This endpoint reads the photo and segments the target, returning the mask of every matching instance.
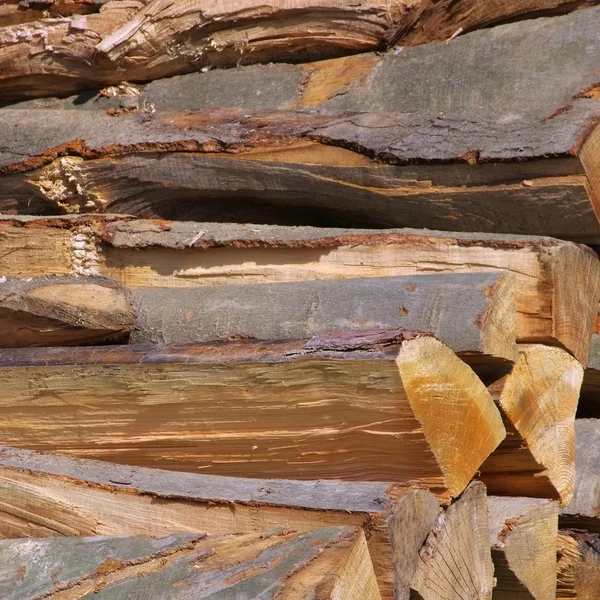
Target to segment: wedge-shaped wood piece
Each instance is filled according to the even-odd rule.
[[[5,279],[0,285],[0,347],[89,345],[100,342],[126,340],[135,322],[129,293],[121,284],[109,279],[98,277],[41,277],[43,278]]]
[[[559,530],[558,539],[557,595],[556,600],[595,600],[598,596],[598,591],[600,587],[600,540],[598,534],[592,534],[582,531]]]
[[[544,343],[564,347],[585,365],[600,297],[600,264],[592,249],[556,239],[474,233],[454,233],[405,229],[386,231],[181,222],[133,221],[112,216],[71,216],[67,217],[0,217],[0,272],[7,276],[28,277],[46,274],[104,275],[122,282],[130,288],[167,287],[200,287],[226,284],[267,283],[367,277],[401,276],[432,273],[469,273],[501,269],[516,274],[517,339],[521,342]]]
[[[396,277],[294,282],[269,284],[231,285],[185,289],[169,288],[148,288],[133,290],[136,319],[132,341],[160,343],[194,343],[238,338],[273,339],[295,339],[312,336],[324,331],[366,329],[406,329],[430,332],[457,353],[483,355],[499,361],[514,361],[516,353],[515,334],[515,276],[511,273],[497,271],[477,273],[425,275]]]
[[[493,566],[490,554],[490,539],[486,490],[483,484],[476,482],[470,485],[460,498],[438,517],[434,529],[419,553],[419,563],[412,586],[422,600],[443,600],[449,598],[473,598],[488,600],[492,599],[493,577]]]
[[[230,598],[294,599],[312,597],[381,600],[363,532],[356,528],[332,527],[302,534],[283,529],[259,534],[208,536],[201,534],[176,534],[166,538],[154,539],[142,537],[97,537],[61,539],[8,540],[0,541],[0,560],[7,577],[0,584],[3,598],[7,600],[33,600],[42,597],[52,600],[63,600],[96,596],[103,598],[170,598],[174,600],[222,595],[225,587]]]
[[[568,529],[581,529],[600,534],[600,474],[598,470],[598,464],[600,464],[600,420],[594,419],[576,419],[575,424],[576,448],[576,473],[577,473],[573,498],[569,505],[562,508],[559,520],[561,528]]]
[[[519,358],[511,373],[487,386],[504,417],[507,436],[500,446],[481,467],[481,476],[491,493],[553,498],[567,506],[572,497],[575,483],[575,418],[583,374],[583,369],[578,361],[564,350],[541,345],[526,345],[520,347]]]
[[[451,596],[457,580],[463,582],[474,598],[484,598],[491,587],[491,564],[489,531],[484,485],[473,483],[442,516],[437,502],[427,490],[403,487],[394,484],[333,481],[260,480],[191,474],[119,465],[2,447],[0,451],[0,488],[3,500],[0,506],[0,537],[32,537],[129,534],[162,535],[173,532],[203,530],[209,533],[256,532],[282,526],[301,532],[334,525],[358,526],[364,528],[382,598],[408,598],[418,584],[426,599],[438,597],[429,592],[427,581],[438,580],[438,590]],[[439,563],[457,555],[463,560],[454,577],[445,582],[439,579]]]
[[[494,575],[497,581],[494,591],[494,599],[505,600],[554,600],[556,592],[556,568],[558,517],[558,506],[556,502],[542,499],[499,497],[488,497],[490,516],[490,532],[492,540],[492,555],[494,563]]]
[[[364,0],[351,7],[339,0],[270,1],[259,6],[248,0],[238,0],[234,5],[192,0],[183,5],[174,5],[165,0],[105,1],[99,14],[80,15],[82,2],[44,2],[43,8],[49,8],[48,18],[33,20],[32,11],[15,10],[15,0],[9,0],[8,5],[0,7],[0,26],[5,28],[0,39],[0,63],[2,98],[62,94],[106,83],[117,84],[124,80],[143,81],[213,67],[228,67],[250,63],[323,58],[388,47],[392,43],[414,44],[447,38],[462,32],[530,13],[534,15],[564,11],[585,4],[576,0],[517,0],[511,3],[493,2],[485,11],[473,0],[464,0],[449,10],[450,1],[418,0]],[[22,65],[27,59],[31,63],[28,71]]]
[[[117,462],[220,474],[260,477],[335,478],[378,481],[387,480],[426,485],[445,499],[459,495],[484,460],[506,436],[502,420],[487,389],[471,369],[436,338],[398,331],[352,332],[313,338],[308,342],[240,343],[182,347],[148,345],[0,351],[0,412],[7,427],[0,426],[1,436],[12,446],[60,452],[89,458],[109,458]]]

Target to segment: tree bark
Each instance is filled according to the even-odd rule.
[[[494,573],[497,583],[494,589],[494,600],[555,600],[557,575],[556,566],[558,522],[558,507],[556,502],[541,499],[490,497],[488,501],[490,513],[490,532],[492,540],[492,556],[494,563]]]
[[[102,275],[118,280],[130,288],[198,287],[231,284],[285,282],[366,277],[385,277],[432,273],[464,273],[502,269],[516,275],[517,337],[518,341],[548,344],[566,348],[585,366],[600,296],[600,264],[594,252],[585,247],[549,238],[410,230],[382,231],[180,222],[135,221],[109,216],[72,216],[51,218],[13,217],[0,218],[0,272],[9,277],[28,277],[50,274]]]
[[[568,505],[573,496],[575,481],[575,419],[583,373],[583,369],[578,361],[563,350],[540,345],[520,346],[520,357],[511,373],[488,386],[489,390],[503,415],[507,436],[498,448],[481,467],[481,477],[492,494],[496,493],[559,499],[562,505]]]
[[[97,595],[108,598],[160,597],[184,600],[202,594],[218,595],[226,586],[231,598],[295,599],[302,597],[345,598],[349,600],[381,600],[363,533],[357,528],[332,527],[327,529],[300,534],[285,529],[258,534],[217,536],[207,536],[203,534],[177,534],[159,539],[136,537],[55,539],[51,540],[0,540],[0,555],[7,566],[9,581],[0,582],[0,590],[5,600],[32,600],[42,597],[54,600]]]
[[[600,460],[600,421],[595,419],[577,419],[575,423],[576,445],[576,478],[573,498],[569,505],[562,508],[559,521],[561,528],[587,530],[593,533],[600,533],[600,526],[598,494],[600,487],[600,477],[597,467]]]
[[[501,417],[487,389],[471,369],[435,338],[398,330],[387,332],[342,333],[302,342],[235,343],[199,346],[124,346],[0,351],[0,412],[7,427],[0,426],[5,443],[15,446],[134,464],[236,476],[387,480],[429,486],[444,500],[460,494],[478,468],[506,435]]]
[[[128,291],[114,280],[97,277],[84,278],[74,277],[52,277],[9,279],[0,284],[0,347],[85,345],[111,341],[126,341],[134,324],[134,316]]]
[[[295,282],[238,286],[234,285],[184,289],[170,288],[143,288],[132,291],[136,318],[132,341],[138,343],[165,343],[188,344],[222,340],[251,338],[260,340],[299,339],[328,331],[370,329],[405,329],[429,332],[457,353],[487,358],[492,361],[513,363],[516,355],[515,332],[515,281],[513,273],[494,272]]]
[[[600,587],[600,540],[597,534],[590,534],[580,531],[560,530],[558,538],[558,546],[557,589],[556,600],[593,600],[597,598]]]

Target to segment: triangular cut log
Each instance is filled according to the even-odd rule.
[[[558,518],[558,507],[556,502],[540,499],[488,497],[488,502],[490,513],[490,530],[492,541],[492,554],[494,565],[494,575],[497,581],[494,591],[494,600],[555,600],[556,586],[556,569]]]
[[[500,446],[481,467],[481,477],[492,494],[514,495],[555,498],[566,506],[572,498],[575,482],[575,417],[583,373],[583,369],[577,360],[561,349],[538,345],[520,346],[519,359],[512,372],[493,383],[488,388],[503,414],[507,436]]]
[[[406,45],[446,39],[466,31],[490,25],[519,16],[561,13],[587,4],[580,0],[518,0],[508,4],[496,1],[484,9],[474,0],[463,0],[449,11],[451,1],[415,0],[362,0],[350,6],[340,0],[325,0],[294,2],[288,0],[268,1],[258,6],[250,0],[237,0],[234,4],[191,0],[182,5],[163,0],[84,2],[80,0],[46,0],[42,2],[9,0],[0,5],[0,26],[5,28],[0,37],[1,99],[70,93],[103,84],[117,84],[124,80],[142,81],[215,67],[230,67],[250,63],[325,58],[369,50],[383,49],[396,42]]]
[[[579,529],[600,534],[599,498],[600,482],[600,473],[598,469],[600,462],[600,420],[594,419],[576,419],[575,424],[576,446],[576,480],[573,498],[569,505],[562,508],[559,520],[561,528],[568,529]]]
[[[182,289],[172,288],[149,288],[133,290],[136,318],[132,342],[171,343],[185,344],[232,339],[297,339],[314,335],[324,331],[367,329],[406,329],[430,332],[457,353],[487,357],[490,362],[513,362],[516,356],[515,333],[515,279],[513,274],[498,271],[482,273],[447,274],[261,284],[240,286],[232,285]]]
[[[133,221],[123,218],[104,216],[73,216],[56,218],[0,217],[0,272],[7,276],[28,277],[50,274],[102,275],[116,279],[131,288],[168,287],[196,287],[230,284],[251,284],[365,277],[401,276],[432,273],[465,273],[502,269],[516,275],[517,337],[519,341],[549,344],[565,348],[585,365],[600,298],[600,264],[594,252],[585,247],[549,238],[410,230],[382,231],[158,221]]]
[[[123,346],[0,351],[0,435],[9,445],[124,463],[233,476],[386,480],[425,485],[446,500],[461,493],[479,466],[506,436],[502,418],[485,386],[469,366],[433,337],[395,330],[316,336],[307,343],[236,343],[196,346]]]
[[[381,600],[363,532],[356,528],[332,527],[302,534],[283,529],[258,534],[209,536],[202,534],[177,534],[157,539],[142,537],[86,538],[22,540],[0,540],[0,560],[7,575],[0,584],[0,592],[4,600],[35,600],[42,597],[51,600],[64,600],[99,595],[104,598],[168,598],[176,600],[220,595],[226,587],[228,597],[293,600],[306,597],[344,598],[350,600]]]
[[[126,341],[134,323],[134,316],[128,291],[123,286],[112,280],[98,277],[50,277],[19,279],[9,279],[0,284],[0,347],[89,345],[94,343]]]
[[[600,586],[600,538],[598,534],[593,534],[582,531],[559,530],[558,539],[558,555],[556,600],[596,600]]]

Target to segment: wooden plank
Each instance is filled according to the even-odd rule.
[[[3,417],[0,434],[11,446],[59,452],[75,456],[110,459],[115,462],[236,476],[387,480],[429,486],[444,500],[459,495],[481,464],[505,436],[505,430],[498,409],[478,376],[448,348],[432,337],[397,330],[342,334],[303,342],[254,342],[193,346],[126,346],[0,350],[0,413]]]
[[[188,1],[184,8],[162,0],[127,2],[113,0],[102,3],[100,14],[72,15],[84,11],[72,8],[73,2],[58,2],[54,10],[33,20],[30,11],[15,10],[12,2],[0,11],[0,48],[1,98],[12,99],[23,97],[59,95],[105,84],[118,84],[124,81],[144,81],[210,68],[279,61],[315,60],[370,50],[381,50],[395,43],[406,45],[446,39],[461,32],[487,26],[522,15],[564,12],[586,4],[577,0],[515,0],[509,3],[496,1],[485,11],[473,0],[464,0],[449,11],[449,0],[439,3],[432,0],[397,1],[363,0],[351,8],[339,0],[324,0],[295,2],[276,0],[259,7],[247,0],[239,0],[233,5],[222,6],[217,2]],[[29,62],[29,70],[21,66]]]
[[[13,135],[6,141],[0,203],[3,213],[40,214],[72,212],[113,212],[142,217],[328,226],[415,227],[507,233],[552,235],[589,242],[600,239],[600,226],[594,212],[595,193],[577,154],[596,121],[600,100],[579,99],[573,108],[548,121],[535,114],[521,116],[509,123],[498,122],[497,115],[479,118],[468,113],[388,115],[364,114],[340,116],[289,112],[254,112],[238,109],[217,109],[201,112],[163,112],[150,115],[124,114],[118,118],[82,110],[74,123],[68,111],[3,109],[2,118]],[[254,159],[250,150],[264,155],[308,143],[311,150],[306,157],[281,152],[278,161]],[[548,156],[556,157],[557,169],[549,176],[543,159]],[[450,170],[439,162],[459,163]],[[480,185],[471,177],[476,167]]]
[[[50,277],[15,279],[5,279],[0,285],[0,346],[5,347],[86,345],[104,342],[126,341],[134,324],[134,317],[130,296],[125,288],[113,280],[99,277]]]
[[[333,527],[328,529],[300,534],[285,529],[258,534],[215,536],[200,534],[180,534],[158,539],[140,537],[86,538],[0,541],[0,556],[9,581],[0,582],[0,590],[5,600],[32,600],[42,597],[54,600],[92,596],[122,600],[129,598],[157,597],[183,600],[200,595],[217,597],[226,588],[230,598],[296,599],[316,594],[331,598],[381,600],[363,533],[359,529]]]
[[[558,520],[558,507],[556,502],[541,499],[488,497],[490,516],[490,532],[492,540],[492,555],[494,563],[494,574],[497,581],[493,594],[494,600],[553,600],[556,596],[557,571],[556,567]]]
[[[585,366],[600,295],[600,262],[589,248],[554,239],[477,233],[454,233],[405,229],[387,231],[179,222],[134,221],[107,216],[74,216],[68,217],[0,217],[0,272],[7,276],[28,277],[42,273],[55,274],[103,275],[120,281],[130,288],[159,287],[192,287],[351,278],[401,276],[418,274],[476,272],[502,269],[516,275],[517,339],[521,342],[543,343],[566,348]],[[46,235],[50,241],[47,248],[42,242]]]
[[[595,419],[577,419],[575,423],[576,445],[576,479],[573,499],[568,506],[562,508],[559,521],[561,529],[576,529],[587,530],[592,533],[600,533],[599,502],[600,478],[597,466],[600,459],[600,421]]]
[[[573,496],[575,481],[575,419],[583,373],[583,369],[577,360],[561,349],[538,345],[520,346],[519,359],[511,373],[490,384],[488,388],[503,415],[507,436],[498,448],[481,467],[481,477],[492,493],[551,498],[559,500],[562,505],[568,505]]]
[[[600,541],[597,534],[592,534],[581,531],[560,530],[558,540],[557,593],[556,600],[596,600],[600,587]]]
[[[484,355],[495,359],[513,362],[516,355],[515,332],[515,279],[513,274],[497,271],[478,273],[423,275],[396,277],[294,282],[269,284],[231,285],[185,289],[169,288],[143,288],[132,291],[136,318],[132,342],[188,344],[222,340],[251,338],[260,340],[297,339],[328,331],[366,329],[406,329],[430,332],[457,353]]]
[[[163,535],[173,532],[202,530],[210,533],[255,532],[283,526],[299,532],[337,525],[359,526],[364,529],[375,572],[383,597],[398,600],[406,599],[420,580],[420,590],[425,593],[428,581],[437,577],[438,589],[452,598],[452,586],[463,577],[473,598],[485,598],[491,587],[491,560],[485,489],[480,483],[472,484],[458,502],[441,515],[434,497],[424,490],[403,488],[389,483],[366,483],[335,481],[297,481],[245,479],[182,473],[111,464],[3,447],[0,451],[0,488],[3,494],[0,509],[0,537],[26,536],[31,537],[132,534]],[[452,561],[459,551],[464,563],[453,578],[439,582],[439,561]]]

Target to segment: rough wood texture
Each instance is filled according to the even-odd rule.
[[[597,600],[600,587],[600,541],[597,534],[591,534],[579,531],[560,530],[558,537],[557,595],[556,600]]]
[[[491,600],[493,584],[493,566],[490,554],[490,538],[486,492],[485,486],[478,482],[471,484],[459,499],[437,518],[434,529],[419,552],[419,565],[413,581],[413,588],[423,600],[445,600],[449,598],[471,598],[483,600]]]
[[[260,534],[215,536],[200,534],[179,534],[155,540],[141,537],[17,540],[0,540],[0,557],[6,577],[0,584],[0,591],[6,600],[35,600],[42,597],[51,600],[72,600],[91,597],[107,600],[123,600],[135,598],[166,598],[177,600],[205,597],[222,597],[225,589],[228,598],[297,599],[310,597],[341,598],[352,600],[381,600],[363,533],[358,529],[334,527],[327,529],[301,534],[284,529]]]
[[[125,288],[112,280],[98,277],[50,277],[19,279],[5,279],[0,285],[0,347],[88,345],[101,342],[126,340],[134,324],[134,317],[129,294]]]
[[[575,480],[575,417],[583,374],[583,369],[578,361],[562,349],[539,345],[520,346],[519,359],[511,373],[487,386],[504,416],[507,436],[500,446],[481,467],[481,477],[492,494],[500,490],[502,494],[554,498],[567,506],[573,495]]]
[[[578,418],[596,418],[600,417],[600,335],[598,326],[595,326],[596,332],[593,334],[590,348],[589,359],[585,370],[581,392],[581,396],[578,411]]]
[[[307,343],[237,343],[197,346],[124,346],[0,351],[0,412],[4,419],[0,432],[8,445],[94,458],[108,458],[116,462],[219,474],[260,477],[337,478],[360,480],[388,480],[426,485],[445,499],[459,495],[484,460],[506,435],[501,416],[486,388],[473,371],[436,338],[397,331],[338,334],[331,337],[314,337]]]
[[[502,269],[516,275],[517,339],[521,342],[545,343],[566,348],[585,366],[600,296],[600,264],[594,252],[588,248],[555,239],[474,233],[454,233],[405,229],[388,231],[313,228],[180,222],[133,221],[109,216],[71,217],[0,217],[0,272],[8,276],[24,277],[51,274],[103,275],[120,281],[130,288],[151,287],[191,287],[366,277],[402,276],[414,274],[476,272]]]
[[[556,592],[556,568],[558,517],[558,507],[556,502],[541,499],[488,497],[490,517],[490,533],[492,541],[492,555],[494,563],[494,575],[497,581],[493,596],[495,600],[554,600]]]
[[[600,533],[600,475],[597,467],[600,462],[600,420],[592,419],[576,419],[575,424],[576,446],[576,478],[574,494],[573,498],[569,505],[561,509],[560,520],[561,528],[587,530],[594,533]]]
[[[132,341],[139,342],[186,344],[240,338],[267,340],[304,338],[326,331],[361,329],[409,329],[429,332],[457,353],[482,355],[513,362],[516,355],[515,332],[515,278],[513,274],[497,271],[483,273],[445,274],[246,285],[242,287],[231,285],[185,289],[145,288],[135,290],[133,296],[136,318]]]
[[[104,84],[118,84],[123,80],[144,81],[209,68],[266,62],[313,60],[370,50],[381,50],[395,43],[412,44],[445,39],[455,34],[530,13],[537,15],[547,12],[566,11],[586,4],[580,0],[516,0],[507,3],[496,0],[485,10],[473,0],[462,0],[450,10],[449,1],[419,0],[364,0],[352,6],[338,0],[272,0],[260,6],[248,0],[238,0],[234,5],[196,0],[173,4],[165,0],[103,1],[99,14],[81,15],[80,3],[64,1],[37,20],[31,20],[31,11],[15,11],[13,2],[0,10],[0,64],[0,98],[8,99],[66,94]]]

